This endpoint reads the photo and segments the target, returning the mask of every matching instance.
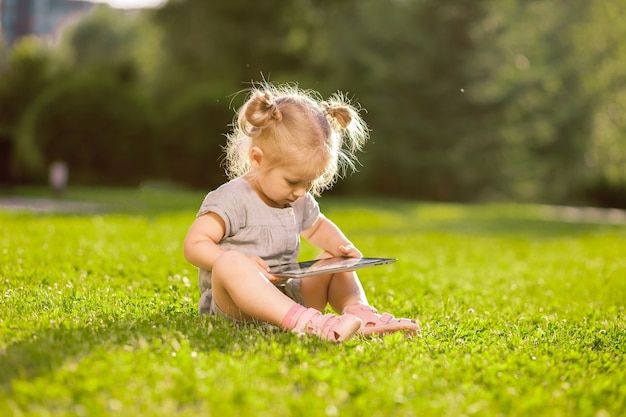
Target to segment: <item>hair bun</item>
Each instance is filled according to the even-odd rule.
[[[282,114],[278,108],[271,93],[269,92],[256,91],[249,100],[246,106],[244,114],[244,120],[247,126],[244,127],[244,131],[251,136],[255,136],[259,130],[266,128],[272,122],[282,120]]]
[[[331,105],[326,102],[323,102],[322,105],[326,113],[335,123],[340,129],[346,129],[350,124],[352,120],[353,116],[351,111],[347,106],[337,105]]]

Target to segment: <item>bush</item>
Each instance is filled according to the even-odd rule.
[[[49,53],[40,40],[34,37],[26,37],[15,43],[12,49],[5,51],[0,48],[0,185],[12,185],[15,181],[12,174],[15,134],[16,129],[27,110],[36,97],[52,83],[54,78],[52,68],[53,64]],[[7,61],[3,62],[6,55]]]
[[[161,134],[160,152],[158,156],[160,169],[163,176],[173,181],[203,188],[212,188],[225,181],[224,172],[219,162],[222,152],[222,147],[225,143],[225,134],[234,115],[229,109],[228,104],[215,97],[211,89],[200,86],[193,86],[178,96],[169,107],[168,114],[160,130]]]
[[[584,195],[585,200],[591,204],[603,207],[619,208],[626,209],[626,184],[615,181],[615,183],[605,178],[601,178],[592,183],[585,188]]]
[[[17,174],[21,180],[40,181],[44,178],[47,166],[54,160],[64,160],[70,167],[70,182],[87,185],[133,185],[154,173],[155,135],[154,120],[149,104],[131,88],[106,76],[93,73],[69,79],[52,87],[42,94],[29,109],[22,122],[17,136],[16,151]]]

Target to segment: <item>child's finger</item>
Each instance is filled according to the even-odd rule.
[[[362,255],[360,251],[352,245],[351,244],[349,245],[340,246],[339,248],[341,252],[342,251],[344,255],[351,257],[362,257]]]
[[[342,252],[347,253],[352,252],[350,251],[355,250],[354,246],[350,245],[342,245],[344,246],[340,246],[339,248]]]
[[[257,256],[252,256],[251,258],[253,259],[260,268],[268,272],[269,272],[270,268],[268,264],[261,258]]]
[[[274,275],[270,274],[265,274],[265,275],[270,281],[271,282],[275,284],[280,283],[286,281],[286,279],[281,277],[278,277]]]

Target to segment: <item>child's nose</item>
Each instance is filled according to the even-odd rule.
[[[303,186],[299,187],[297,187],[294,191],[294,195],[298,197],[299,198],[306,194],[307,190],[307,188]]]

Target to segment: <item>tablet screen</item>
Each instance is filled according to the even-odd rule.
[[[307,261],[291,264],[283,264],[271,268],[270,273],[278,277],[289,278],[300,278],[317,275],[353,270],[391,263],[398,259],[392,258],[355,258],[335,257],[331,258]]]

